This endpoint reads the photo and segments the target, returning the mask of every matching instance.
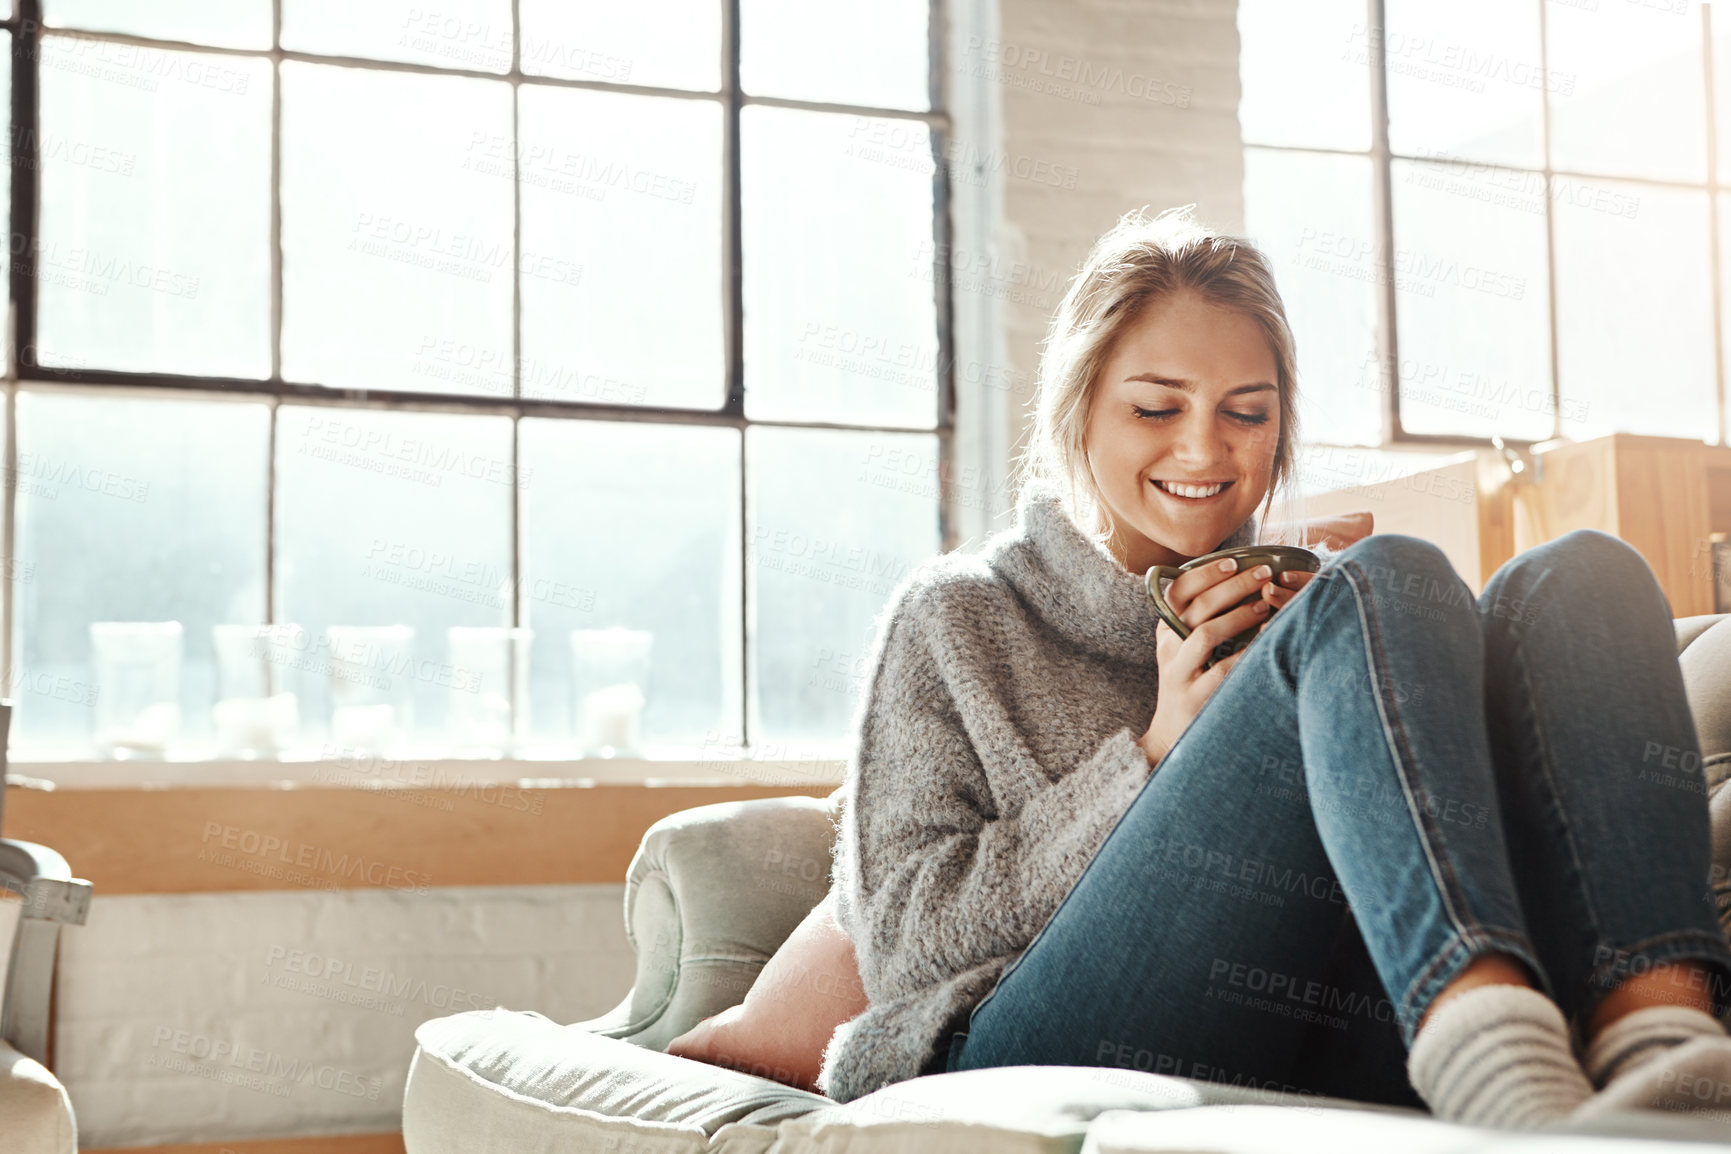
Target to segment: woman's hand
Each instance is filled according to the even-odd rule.
[[[1262,588],[1262,596],[1275,609],[1281,608],[1299,591],[1315,577],[1316,573],[1297,570],[1289,570],[1281,574],[1278,582],[1271,581],[1264,584]]]
[[[1217,646],[1249,628],[1265,624],[1269,614],[1289,601],[1313,574],[1287,572],[1279,583],[1270,580],[1271,570],[1265,565],[1240,573],[1235,559],[1228,558],[1212,566],[1187,571],[1166,587],[1165,598],[1180,620],[1192,630],[1189,637],[1181,640],[1163,620],[1158,624],[1156,657],[1159,669],[1159,689],[1155,716],[1140,742],[1152,766],[1157,765],[1232,669],[1242,651],[1202,669]],[[1260,600],[1234,608],[1239,601],[1260,593]]]

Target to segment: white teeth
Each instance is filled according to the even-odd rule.
[[[1195,485],[1170,481],[1156,481],[1157,485],[1167,491],[1176,495],[1189,498],[1203,498],[1212,496],[1218,493],[1225,487],[1224,483],[1216,483],[1209,485]]]

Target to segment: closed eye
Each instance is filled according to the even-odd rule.
[[[1268,413],[1245,413],[1228,410],[1226,414],[1245,426],[1253,426],[1265,424],[1268,419]],[[1134,415],[1139,419],[1165,420],[1178,413],[1178,409],[1150,410],[1137,406],[1133,406]]]

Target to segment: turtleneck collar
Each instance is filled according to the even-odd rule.
[[[1083,532],[1068,515],[1057,484],[1045,478],[1028,481],[1017,499],[1017,525],[991,557],[991,564],[1014,586],[1024,601],[1051,627],[1088,652],[1134,663],[1153,662],[1157,617],[1148,602],[1143,575],[1131,573],[1099,543]],[[1255,542],[1256,522],[1254,515],[1215,548],[1224,548]]]

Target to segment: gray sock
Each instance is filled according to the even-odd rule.
[[[1435,1116],[1447,1121],[1528,1130],[1565,1117],[1594,1093],[1574,1054],[1569,1027],[1560,1009],[1543,994],[1525,986],[1496,984],[1477,987],[1452,997],[1436,1009],[1415,1037],[1407,1062],[1409,1080]]]
[[[1718,1035],[1697,1035],[1671,1046],[1654,1048],[1645,1059],[1627,1064],[1608,1084],[1575,1112],[1578,1117],[1595,1118],[1633,1110],[1654,1110],[1712,1116],[1722,1121],[1731,1121],[1731,1039],[1722,1032]]]
[[[1696,1008],[1676,1005],[1660,1005],[1637,1010],[1620,1018],[1601,1031],[1586,1050],[1584,1069],[1595,1087],[1601,1089],[1623,1072],[1652,1059],[1669,1048],[1698,1036],[1725,1037],[1725,1030],[1714,1017]]]

